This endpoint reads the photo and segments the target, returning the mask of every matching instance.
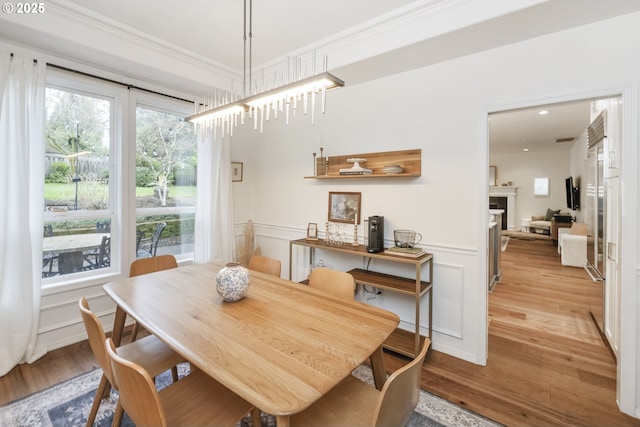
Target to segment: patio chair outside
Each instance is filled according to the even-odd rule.
[[[151,238],[143,239],[139,233],[138,235],[136,253],[138,258],[142,258],[155,257],[156,255],[158,243],[164,230],[166,226],[166,222],[162,222],[157,224],[154,232]]]
[[[47,254],[43,254],[42,259],[42,277],[50,277],[59,273],[57,270],[53,270],[54,262],[56,265],[59,258],[59,255],[55,253],[49,253]],[[52,224],[44,225],[43,237],[53,237],[53,229]],[[48,270],[45,268],[48,267]]]

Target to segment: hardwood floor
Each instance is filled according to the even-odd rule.
[[[509,426],[640,426],[640,421],[619,412],[615,401],[616,369],[614,358],[602,339],[590,314],[592,310],[601,315],[601,285],[594,284],[582,269],[561,266],[556,248],[548,241],[526,241],[512,238],[503,254],[503,277],[489,297],[489,358],[486,366],[482,367],[433,350],[429,350],[423,371],[422,388],[475,412]],[[87,341],[53,351],[31,365],[20,365],[0,379],[0,405],[28,395],[97,367]],[[407,359],[394,353],[385,352],[385,366],[391,372],[406,363]]]
[[[94,358],[87,340],[48,352],[45,356],[31,364],[21,364],[16,366],[11,371],[0,378],[0,406],[50,387],[56,384],[89,371],[99,366]]]
[[[640,420],[621,414],[616,405],[616,365],[612,354],[603,341],[589,311],[601,316],[602,286],[591,281],[584,269],[561,266],[557,248],[548,240],[518,240],[511,238],[502,259],[503,276],[489,297],[489,353],[487,365],[482,367],[430,349],[423,371],[422,388],[457,404],[508,426],[640,426]],[[393,370],[405,363],[404,359],[385,352],[385,367]]]

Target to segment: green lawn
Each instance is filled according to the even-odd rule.
[[[75,200],[75,184],[45,183],[45,199],[52,201],[71,201]],[[169,189],[169,196],[176,198],[196,198],[196,186],[171,186]],[[107,185],[90,186],[84,186],[81,182],[78,186],[78,194],[79,198],[90,192],[100,196],[106,198],[107,194]],[[136,187],[136,197],[154,196],[154,187]]]

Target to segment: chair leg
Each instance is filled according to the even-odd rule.
[[[256,407],[254,407],[251,411],[251,418],[252,426],[255,427],[261,427],[261,411]]]
[[[87,419],[86,427],[91,427],[95,420],[101,401],[109,383],[105,375],[102,375],[91,409],[89,415]]]
[[[49,270],[48,275],[49,277],[53,275],[52,269],[53,267],[54,259],[50,260],[49,266]]]
[[[112,427],[120,427],[123,418],[124,412],[124,410],[119,400],[118,400],[112,421]]]
[[[137,335],[139,331],[139,324],[136,322],[133,327],[131,339],[131,342],[133,342],[137,339]]]

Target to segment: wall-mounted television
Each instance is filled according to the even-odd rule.
[[[574,185],[574,181],[572,176],[566,178],[565,183],[566,191],[567,207],[572,210],[578,210],[580,206],[579,194],[579,188]]]

